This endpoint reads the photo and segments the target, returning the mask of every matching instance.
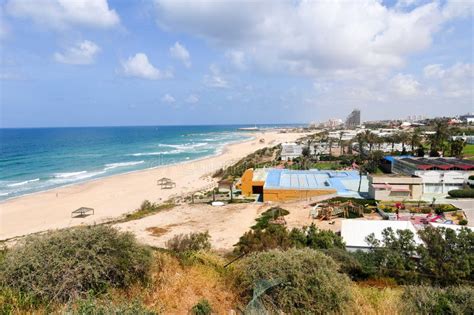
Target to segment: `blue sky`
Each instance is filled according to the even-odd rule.
[[[355,107],[361,108],[364,120],[395,118],[403,118],[409,115],[454,115],[474,111],[473,22],[472,1],[420,1],[416,0],[388,1],[200,1],[158,0],[154,1],[98,0],[2,0],[0,4],[0,40],[1,56],[0,83],[1,127],[140,125],[185,124],[280,123],[323,121],[330,118],[343,118]]]

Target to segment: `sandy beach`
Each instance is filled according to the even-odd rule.
[[[209,188],[215,185],[215,180],[210,175],[220,168],[230,166],[241,158],[263,147],[272,146],[285,141],[292,141],[305,135],[296,133],[280,133],[275,131],[253,133],[253,140],[227,145],[221,154],[203,159],[125,174],[117,175],[88,182],[37,193],[9,200],[0,203],[0,240],[3,240],[51,229],[62,228],[84,224],[100,223],[118,218],[124,214],[136,210],[145,199],[154,202],[162,202],[170,198]],[[71,218],[71,211],[83,206],[95,208],[95,214],[84,218]],[[163,177],[171,178],[176,184],[175,188],[167,190],[161,189],[155,181]],[[263,138],[264,142],[259,141]]]

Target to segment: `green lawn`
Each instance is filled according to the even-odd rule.
[[[332,170],[339,169],[342,167],[338,164],[340,163],[328,162],[318,162],[313,165],[313,168],[316,168],[322,170]]]
[[[467,144],[464,148],[463,153],[466,158],[470,159],[474,159],[474,144]]]

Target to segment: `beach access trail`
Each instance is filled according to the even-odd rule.
[[[221,154],[203,159],[113,176],[11,199],[0,203],[0,241],[42,231],[86,224],[102,223],[119,218],[123,215],[137,209],[144,200],[160,203],[170,198],[213,187],[216,180],[210,176],[218,169],[229,166],[258,149],[288,141],[293,141],[305,135],[301,133],[281,133],[277,131],[253,132],[253,140],[227,145]],[[94,215],[83,217],[71,218],[71,212],[81,207],[94,208]],[[172,189],[162,189],[157,184],[157,180],[164,177],[169,178],[176,182],[176,187]]]

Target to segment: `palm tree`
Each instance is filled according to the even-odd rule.
[[[430,137],[431,147],[431,151],[436,151],[443,150],[443,154],[444,156],[445,144],[444,146],[445,142],[449,139],[450,132],[449,134],[448,126],[447,122],[444,120],[438,120],[434,122],[434,131],[435,133]]]
[[[373,145],[375,141],[375,136],[370,130],[366,130],[363,135],[364,135],[365,140],[369,146],[369,152],[373,151],[372,150]]]
[[[410,134],[410,141],[412,153],[413,155],[415,152],[415,147],[418,148],[421,144],[421,139],[422,141],[420,130],[421,129],[417,128]]]
[[[358,143],[359,151],[359,155],[362,156],[364,154],[363,149],[365,142],[365,137],[363,133],[358,133],[355,138],[356,142]]]
[[[404,132],[399,132],[398,134],[398,138],[399,140],[402,144],[402,152],[406,152],[405,148],[405,144],[410,140],[410,137],[408,133]]]
[[[344,131],[340,131],[339,134],[339,144],[340,148],[341,152],[340,150],[340,155],[344,154],[343,153],[343,140],[342,140],[344,133]]]

